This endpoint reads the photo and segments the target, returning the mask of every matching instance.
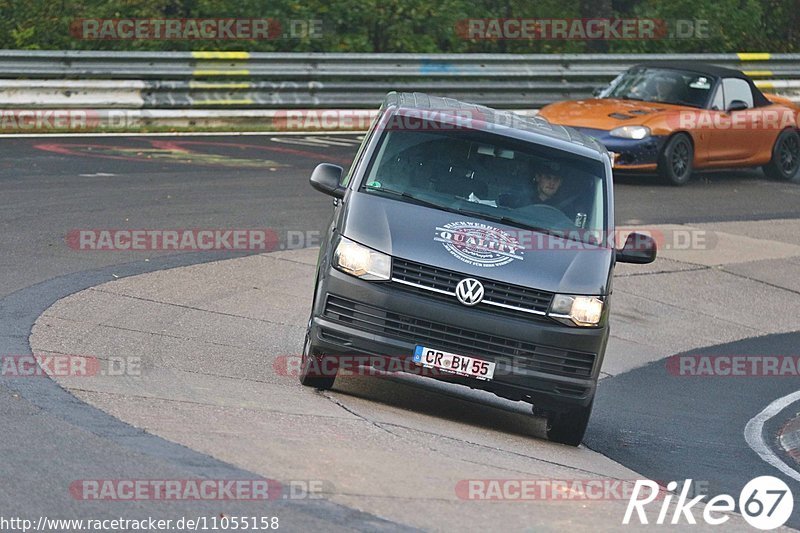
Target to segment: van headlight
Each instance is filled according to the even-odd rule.
[[[553,300],[548,315],[553,318],[567,324],[588,327],[597,326],[601,320],[604,303],[601,299],[593,296],[576,296],[557,294]]]
[[[391,257],[385,254],[376,251],[345,238],[341,238],[334,253],[333,263],[339,270],[362,279],[372,281],[385,281],[391,278]]]
[[[651,131],[648,127],[642,126],[624,126],[613,129],[608,133],[612,136],[615,137],[638,140],[644,139],[650,136]]]

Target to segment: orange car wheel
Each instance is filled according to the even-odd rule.
[[[658,174],[666,181],[672,185],[679,186],[686,184],[691,177],[693,166],[694,149],[690,136],[684,133],[678,133],[670,138],[666,144],[658,160]]]
[[[784,130],[778,137],[773,148],[772,157],[771,161],[763,167],[765,174],[773,179],[786,180],[791,180],[795,175],[800,167],[800,135],[797,131],[789,130]]]

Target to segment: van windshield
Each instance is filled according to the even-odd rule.
[[[361,186],[361,191],[412,203],[417,203],[519,227],[573,238],[577,235],[597,234],[606,228],[604,165],[600,162],[552,148],[483,131],[467,129],[445,131],[421,131],[399,130],[385,131]]]

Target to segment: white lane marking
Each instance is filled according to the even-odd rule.
[[[0,133],[0,140],[7,138],[30,138],[95,137],[99,138],[106,137],[170,137],[193,136],[251,136],[304,135],[308,136],[319,135],[344,135],[365,134],[366,131],[328,131],[316,133],[305,131],[267,132],[252,131],[236,132],[164,132],[142,133],[122,133],[118,132],[100,133],[49,133],[35,134],[31,133],[25,134],[6,134]]]
[[[326,136],[321,136],[317,137],[309,135],[298,138],[288,138],[284,139],[278,138],[271,138],[270,141],[290,144],[294,144],[310,146],[320,146],[324,147],[337,146],[351,146],[360,144],[364,136],[359,136],[355,139],[344,138],[338,139],[329,138]]]
[[[778,399],[772,402],[757,415],[750,420],[745,427],[744,433],[745,439],[749,446],[766,462],[779,470],[786,475],[800,482],[800,473],[792,468],[778,457],[771,449],[763,439],[763,428],[766,421],[772,418],[788,406],[800,399],[800,390]]]

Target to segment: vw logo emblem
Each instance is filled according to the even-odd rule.
[[[463,304],[469,306],[474,306],[481,302],[484,296],[484,288],[481,282],[472,278],[464,278],[456,285],[456,298]]]

